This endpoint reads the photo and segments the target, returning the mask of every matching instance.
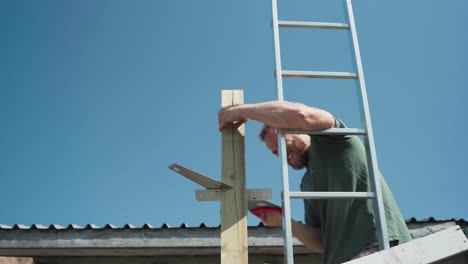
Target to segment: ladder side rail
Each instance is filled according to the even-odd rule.
[[[358,41],[356,28],[351,0],[344,0],[348,11],[345,14],[350,26],[351,32],[351,42],[354,51],[352,53],[358,75],[360,90],[360,95],[361,105],[360,109],[361,115],[361,120],[363,124],[363,128],[367,131],[367,135],[364,136],[369,175],[372,192],[374,192],[376,198],[373,202],[374,216],[375,214],[378,241],[379,247],[382,250],[389,248],[388,234],[383,200],[383,196],[381,188],[380,175],[378,171],[377,155],[376,152],[368,101],[366,88],[363,69],[360,52]]]
[[[282,181],[283,187],[282,196],[283,218],[282,216],[283,226],[284,256],[285,263],[292,264],[294,263],[293,252],[292,237],[291,214],[290,202],[289,187],[288,165],[287,162],[286,154],[285,133],[278,128],[278,143],[281,162]],[[282,72],[280,48],[278,19],[277,0],[272,0],[272,10],[273,24],[274,40],[275,56],[276,70],[277,92],[278,100],[283,102]]]

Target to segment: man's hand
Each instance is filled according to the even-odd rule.
[[[322,237],[320,228],[316,227],[309,226],[300,222],[291,219],[292,231],[293,235],[303,243],[303,244],[317,252],[324,253]],[[265,226],[278,227],[282,226],[282,214],[279,212],[261,212],[258,216],[262,221]]]
[[[247,122],[248,119],[242,116],[243,105],[235,105],[237,106],[232,106],[224,107],[219,111],[218,116],[218,125],[219,131],[223,131],[221,130],[227,126],[227,125],[235,123],[241,124]]]
[[[265,226],[278,227],[282,226],[282,214],[279,212],[261,212],[259,216]]]

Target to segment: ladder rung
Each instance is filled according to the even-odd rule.
[[[297,199],[344,199],[348,198],[359,199],[368,199],[375,198],[375,194],[372,192],[290,192],[290,198]]]
[[[294,78],[292,77],[301,78],[320,78],[339,79],[358,79],[358,78],[357,74],[349,72],[335,72],[313,71],[295,71],[286,70],[282,71],[282,77],[289,77]]]
[[[349,30],[350,28],[348,24],[342,23],[338,23],[318,22],[314,22],[294,21],[278,21],[278,25],[279,27],[290,28],[309,28],[328,29],[332,29]]]
[[[320,135],[366,135],[366,131],[364,129],[352,128],[332,128],[328,129],[317,131],[296,130],[290,129],[284,129],[285,134],[299,134]]]

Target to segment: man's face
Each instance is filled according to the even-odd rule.
[[[286,134],[285,138],[287,153],[287,160],[289,165],[294,169],[299,170],[307,166],[309,156],[307,151],[310,145],[310,138],[306,135]],[[278,137],[277,132],[275,128],[270,128],[266,134],[264,140],[265,144],[271,151],[274,155],[278,156]]]

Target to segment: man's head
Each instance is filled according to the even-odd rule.
[[[288,164],[293,168],[297,170],[304,168],[308,164],[309,156],[308,149],[310,145],[310,138],[308,135],[296,134],[286,134],[285,137]],[[264,125],[259,135],[261,140],[264,141],[266,145],[271,151],[274,155],[278,156],[278,139],[277,128],[272,127],[267,125]]]

